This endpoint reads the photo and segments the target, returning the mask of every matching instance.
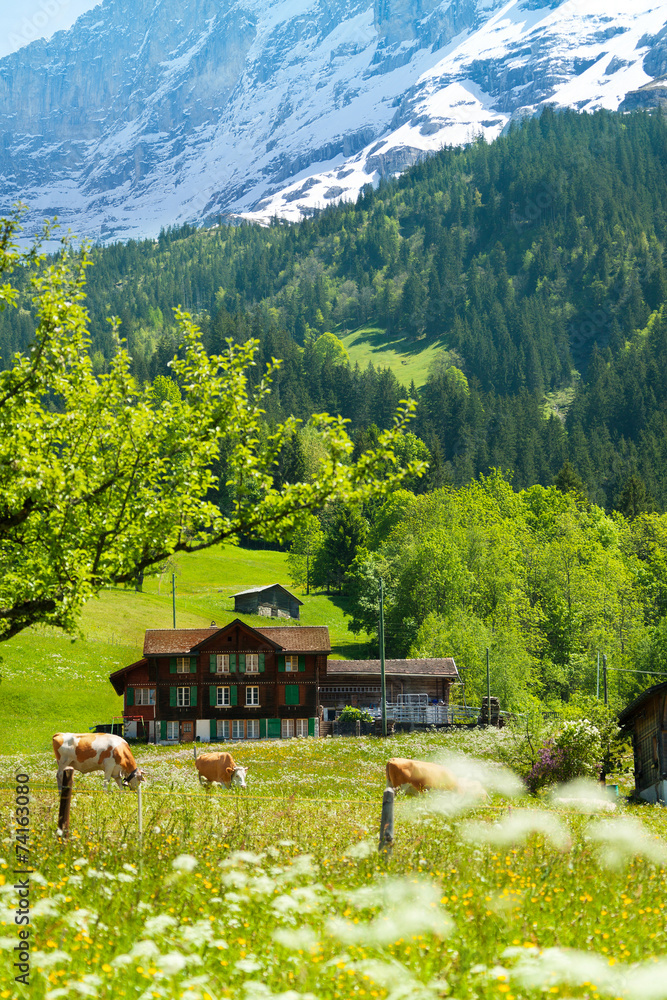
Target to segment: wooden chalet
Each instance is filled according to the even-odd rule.
[[[646,690],[619,714],[619,723],[622,728],[632,733],[634,757],[635,793],[641,798],[652,803],[661,802],[667,805],[667,682],[662,682]]]
[[[235,613],[244,614],[251,614],[269,617],[287,617],[299,620],[302,602],[281,584],[273,584],[268,586],[251,588],[234,594]]]
[[[215,741],[321,735],[320,721],[332,719],[346,705],[375,709],[380,704],[380,660],[329,660],[330,644],[328,628],[309,626],[250,626],[237,619],[223,627],[146,630],[143,658],[109,675],[116,692],[124,697],[125,735],[157,742]],[[387,700],[409,693],[427,694],[430,701],[442,704],[449,703],[449,687],[460,678],[453,659],[386,660]]]
[[[188,742],[198,738],[202,741],[319,735],[317,711],[317,691],[320,673],[325,671],[330,642],[327,627],[272,627],[253,628],[237,619],[221,628],[146,630],[142,659],[112,674],[110,679],[117,693],[124,696],[124,712],[127,736],[147,737],[150,742],[167,741]]]

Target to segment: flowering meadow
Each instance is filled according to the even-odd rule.
[[[444,997],[517,1000],[547,997],[667,999],[667,815],[661,806],[628,806],[623,798],[610,802],[595,783],[566,786],[529,797],[516,777],[497,763],[506,733],[478,730],[450,735],[410,734],[393,738],[263,741],[233,746],[235,759],[249,768],[246,791],[204,790],[197,783],[191,748],[142,747],[136,755],[147,776],[143,792],[143,838],[138,835],[137,795],[114,788],[105,795],[100,775],[75,776],[69,841],[58,839],[55,764],[46,754],[0,759],[0,1000],[98,997],[102,1000],[238,1000],[371,998],[413,1000]],[[482,782],[490,797],[482,802],[449,793],[396,797],[394,849],[389,857],[377,853],[385,763],[389,756],[448,759],[453,770]],[[30,985],[15,981],[16,924],[14,778],[18,770],[30,775],[30,920]]]

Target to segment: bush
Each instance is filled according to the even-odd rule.
[[[600,732],[587,718],[565,722],[556,736],[547,739],[537,753],[537,759],[526,778],[526,782],[530,791],[534,793],[540,788],[552,784],[566,782],[578,777],[590,777],[599,778],[602,768],[603,750]]]
[[[358,709],[351,706],[346,706],[342,711],[338,718],[338,722],[343,724],[352,723],[356,723],[356,721],[367,722],[373,722],[373,718],[367,710]]]

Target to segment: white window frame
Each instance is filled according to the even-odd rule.
[[[308,719],[295,719],[295,737],[308,737]]]
[[[281,738],[292,738],[294,735],[294,719],[281,719]]]
[[[246,673],[259,673],[259,654],[255,653],[246,653]]]
[[[286,672],[298,672],[299,668],[298,659],[299,661],[298,655],[285,655],[285,668]]]
[[[216,696],[216,707],[231,707],[230,686],[218,686]]]
[[[176,657],[176,672],[179,674],[190,673],[190,657],[189,656],[185,657]]]
[[[179,686],[177,689],[177,707],[190,707],[191,704],[190,699],[190,686]]]
[[[251,707],[258,707],[260,703],[259,694],[259,686],[246,686],[246,698],[245,705]]]
[[[155,688],[139,687],[134,687],[134,704],[141,706],[150,706],[155,705]]]
[[[220,674],[221,673],[225,674],[230,672],[230,659],[229,654],[216,654],[216,673]]]
[[[245,738],[244,720],[232,720],[232,729],[231,738],[234,740],[240,740]]]
[[[247,737],[249,739],[259,739],[260,735],[260,723],[258,719],[252,719],[246,721]]]
[[[220,720],[216,720],[216,733],[217,739],[226,740],[230,740],[230,723],[228,719]]]
[[[166,740],[179,740],[179,721],[166,721]]]

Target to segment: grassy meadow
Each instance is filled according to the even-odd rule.
[[[146,578],[141,594],[131,589],[107,589],[85,606],[78,637],[70,637],[56,630],[33,628],[1,645],[0,730],[3,736],[2,753],[37,751],[50,748],[52,735],[56,730],[83,732],[122,713],[122,699],[117,697],[108,679],[110,673],[141,658],[145,628],[172,628],[171,569],[161,577]],[[230,594],[252,586],[280,582],[290,587],[284,552],[249,550],[227,545],[176,559],[176,627],[207,627],[213,620],[220,626],[236,618]],[[344,598],[322,594],[306,595],[294,591],[304,603],[301,620],[304,625],[326,625],[329,629],[334,656],[345,658],[363,655],[366,636],[357,637],[348,632]],[[277,623],[260,617],[240,615],[243,620],[258,626]]]
[[[494,762],[507,731],[475,731],[450,734],[412,734],[391,738],[261,741],[233,748],[250,773],[246,791],[203,790],[197,783],[190,749],[143,747],[137,756],[148,777],[143,792],[144,836],[139,843],[136,794],[101,791],[101,776],[76,776],[69,842],[58,840],[53,766],[47,753],[5,756],[0,762],[0,997],[166,1000],[303,1000],[423,1000],[452,996],[464,1000],[619,997],[634,1000],[667,997],[667,848],[664,809],[620,804],[613,812],[590,813],[591,803],[571,795],[554,802],[524,796],[516,779]],[[466,767],[490,792],[482,804],[450,794],[398,798],[395,813],[395,845],[390,858],[378,855],[377,838],[386,758],[393,755],[423,757],[447,753],[465,755]],[[14,983],[12,965],[16,937],[11,783],[18,767],[29,772],[33,785],[30,809],[32,955],[29,987]]]
[[[430,363],[447,346],[442,342],[415,342],[399,336],[392,339],[383,328],[365,327],[344,335],[338,334],[348,353],[353,366],[358,363],[363,370],[370,362],[376,367],[389,367],[400,383],[408,387],[412,380],[417,388],[426,383]]]

